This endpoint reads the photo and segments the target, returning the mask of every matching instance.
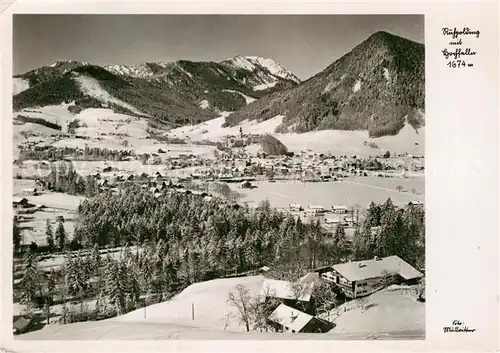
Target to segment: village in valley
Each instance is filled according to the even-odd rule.
[[[250,74],[259,70],[259,85],[215,87],[210,80],[195,111],[202,119],[175,124],[148,109],[107,84],[113,79],[131,90],[122,80],[150,84],[150,76],[131,76],[134,70],[117,65],[103,68],[64,60],[14,78],[27,87],[15,91],[13,187],[13,333],[20,339],[81,339],[82,331],[98,329],[100,339],[230,339],[294,339],[424,339],[425,331],[425,175],[423,107],[416,97],[394,125],[358,127],[310,128],[306,131],[293,130],[301,120],[292,125],[283,114],[292,114],[292,105],[266,119],[266,114],[287,101],[303,101],[301,88],[314,84],[323,85],[313,106],[326,105],[322,117],[339,116],[338,109],[351,103],[366,89],[384,90],[394,84],[384,61],[375,85],[353,79],[342,94],[350,97],[343,105],[326,101],[329,88],[334,100],[341,96],[328,80],[337,76],[339,88],[346,76],[341,62],[358,53],[356,48],[331,71],[302,82],[289,72],[283,80],[265,58],[239,56],[221,63],[175,63],[181,79],[190,80],[205,69],[191,70],[193,65],[215,65],[220,75],[230,68]],[[83,94],[58,102],[33,93],[43,85],[37,81],[45,70],[65,84],[73,79]],[[379,31],[361,44],[373,49],[396,42],[420,52],[424,45]],[[210,90],[227,95],[244,105],[231,110],[209,105]],[[169,66],[161,64],[151,77]],[[377,71],[360,65],[360,72]],[[169,71],[164,80],[171,79],[175,71]]]
[[[159,200],[174,196],[198,198],[208,204],[216,202],[232,207],[249,207],[242,194],[265,185],[288,184],[291,190],[294,186],[301,189],[316,184],[341,186],[352,181],[390,180],[394,188],[387,194],[407,195],[409,201],[399,203],[396,207],[424,209],[419,190],[406,190],[402,185],[409,181],[423,177],[424,159],[419,156],[400,155],[392,156],[388,153],[379,156],[367,157],[328,155],[305,150],[297,154],[269,155],[260,150],[253,155],[245,150],[246,144],[230,145],[238,137],[228,136],[212,157],[183,154],[173,158],[160,148],[150,155],[128,156],[123,161],[104,161],[86,174],[76,174],[72,161],[82,161],[89,152],[84,150],[72,150],[59,161],[36,162],[47,167],[36,170],[42,175],[18,176],[13,183],[18,186],[12,203],[23,235],[18,251],[26,247],[40,254],[38,266],[42,273],[53,275],[64,268],[63,264],[71,256],[84,257],[91,255],[72,239],[78,211],[78,202],[85,198],[77,195],[108,194],[118,196],[134,188]],[[259,295],[274,302],[275,309],[267,318],[266,330],[298,332],[328,332],[336,325],[327,319],[339,312],[331,313],[340,297],[346,302],[367,296],[389,287],[397,292],[404,289],[409,296],[415,295],[415,300],[424,301],[425,294],[420,283],[423,278],[423,269],[417,270],[396,255],[379,258],[375,257],[352,262],[347,256],[335,263],[323,258],[320,266],[296,274],[297,278],[276,279],[271,263],[245,271],[224,272],[224,278],[237,278],[241,276],[256,275],[264,277]],[[365,219],[369,203],[354,204],[348,199],[338,204],[333,195],[315,204],[292,202],[274,208],[285,217],[290,215],[304,223],[318,222],[325,237],[334,239],[341,232],[346,247],[351,247]],[[72,304],[64,303],[46,308],[46,304],[40,302],[38,308],[33,310],[43,317],[48,312],[47,322],[53,324],[61,320],[63,306]],[[325,300],[331,307],[321,312],[313,303],[315,284],[331,296]],[[125,247],[100,248],[98,256],[119,259],[124,256]],[[74,183],[72,192],[60,185],[65,180],[57,180],[61,171],[77,175],[67,183]],[[120,169],[120,162],[125,164],[140,160],[142,173]],[[17,320],[19,333],[23,332],[23,325],[33,325],[22,315]],[[52,248],[47,237],[50,228],[55,230]],[[370,232],[375,234],[381,231],[379,226],[370,227]],[[34,161],[18,162],[19,171],[24,172],[22,166]],[[277,315],[286,318],[284,322],[274,319]],[[65,239],[57,238],[58,232],[65,234]],[[144,297],[136,305],[146,305]],[[161,167],[149,172],[149,166]],[[88,303],[95,303],[95,298],[89,298]],[[366,302],[362,310],[371,307]],[[261,204],[252,203],[257,210]],[[15,285],[23,280],[17,277]],[[39,225],[38,233],[34,228]]]

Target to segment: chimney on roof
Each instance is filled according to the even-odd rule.
[[[378,257],[376,256],[374,256],[374,260],[377,261],[378,259]]]

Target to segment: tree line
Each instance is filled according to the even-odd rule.
[[[284,271],[299,269],[306,271],[321,265],[380,256],[397,255],[409,263],[421,269],[424,263],[425,214],[418,206],[396,207],[389,198],[384,204],[371,204],[361,225],[357,228],[352,243],[347,239],[344,227],[340,224],[333,233],[325,231],[317,220],[307,223],[272,208],[268,201],[263,201],[256,210],[226,202],[216,197],[208,201],[195,195],[168,194],[155,198],[151,193],[131,185],[118,194],[100,193],[80,204],[72,241],[87,250],[86,254],[76,255],[68,252],[61,270],[52,274],[59,289],[57,296],[65,304],[61,321],[68,322],[96,319],[124,313],[146,304],[140,295],[159,301],[167,299],[192,283],[223,277],[229,274],[252,270],[264,265]],[[48,285],[52,279],[36,280],[35,254],[28,251],[24,261],[26,268],[34,267],[25,273],[19,289],[26,303],[31,303],[39,291],[46,297],[55,297]],[[101,258],[99,248],[125,246],[119,259],[109,257]],[[65,248],[61,241],[69,236],[58,225],[51,244],[56,248]],[[98,298],[94,309],[89,309],[83,304],[86,298]]]
[[[130,157],[135,157],[134,151],[128,150],[113,150],[105,148],[91,147],[87,146],[83,149],[70,147],[62,147],[62,148],[46,146],[42,148],[38,147],[31,149],[24,149],[20,151],[19,160],[47,160],[52,161],[63,160],[67,158],[70,158],[74,160],[97,161],[104,161],[108,160],[115,161],[122,161]]]

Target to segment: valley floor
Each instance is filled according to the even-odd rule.
[[[274,182],[264,181],[255,183],[256,188],[243,190],[233,185],[231,186],[241,194],[240,202],[246,202],[250,205],[256,205],[267,198],[273,207],[288,208],[290,204],[299,204],[305,208],[311,205],[321,205],[328,209],[334,205],[345,205],[349,207],[359,204],[363,208],[367,207],[370,202],[383,203],[389,197],[397,204],[404,204],[410,201],[424,201],[424,177],[402,178],[351,177],[350,177],[340,182],[329,182],[305,183],[298,181],[278,181]],[[399,192],[396,188],[399,184],[406,190]],[[416,190],[416,194],[411,193],[412,188]]]

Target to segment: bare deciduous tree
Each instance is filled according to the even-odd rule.
[[[334,290],[334,286],[330,284],[325,281],[319,281],[315,285],[313,291],[313,295],[316,303],[316,307],[317,313],[329,312],[336,307],[337,303],[337,295]]]
[[[387,270],[383,270],[380,278],[377,282],[377,286],[383,287],[385,289],[392,283],[393,277]]]
[[[236,286],[236,292],[230,292],[228,300],[237,310],[236,316],[240,323],[244,324],[248,333],[253,320],[252,317],[252,299],[248,288],[240,284]]]
[[[254,329],[262,332],[264,329],[267,333],[272,327],[268,324],[268,319],[275,309],[279,306],[280,302],[276,297],[275,291],[270,290],[270,288],[264,288],[262,295],[259,295],[254,298],[252,302],[252,307],[254,322]]]
[[[358,299],[357,298],[357,302],[359,306],[362,310],[363,311],[364,311],[368,303],[368,298],[366,297],[362,297]]]
[[[425,277],[422,277],[420,280],[417,288],[418,300],[422,302],[425,301]]]

